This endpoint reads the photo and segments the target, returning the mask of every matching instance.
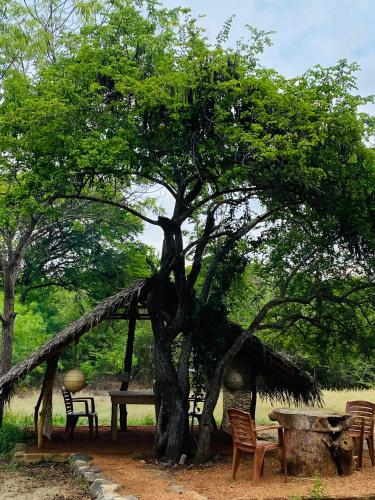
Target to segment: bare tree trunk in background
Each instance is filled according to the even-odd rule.
[[[6,373],[11,367],[14,331],[14,322],[16,314],[14,309],[15,303],[15,293],[16,271],[13,266],[5,265],[3,268],[4,294],[3,305],[3,315],[1,316],[2,330],[1,344],[0,361],[0,376]],[[2,423],[5,402],[3,396],[0,396],[0,427]]]
[[[0,269],[2,272],[3,290],[4,294],[3,305],[3,313],[0,317],[2,328],[0,359],[0,376],[6,373],[11,368],[13,348],[14,330],[14,324],[16,315],[15,308],[15,288],[22,260],[33,238],[34,231],[41,218],[40,214],[32,217],[29,223],[19,237],[15,243],[15,239],[16,231],[9,233],[3,241],[3,248],[0,247]],[[0,428],[2,424],[5,400],[3,393],[0,397]]]

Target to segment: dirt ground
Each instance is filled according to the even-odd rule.
[[[92,497],[87,493],[85,485],[79,483],[73,478],[69,467],[65,465],[51,465],[19,467],[11,467],[7,464],[0,464],[0,500],[87,500]]]
[[[254,487],[252,483],[252,459],[245,457],[240,466],[237,479],[233,481],[231,477],[231,437],[218,432],[213,440],[213,461],[201,467],[182,467],[167,469],[157,465],[152,458],[153,426],[147,427],[132,427],[125,433],[119,433],[119,441],[111,444],[109,428],[101,428],[99,438],[90,442],[86,428],[80,428],[75,437],[67,442],[63,442],[61,430],[54,433],[53,441],[45,443],[44,450],[54,452],[80,452],[90,454],[105,474],[121,485],[120,495],[135,495],[141,500],[158,500],[197,499],[205,497],[211,500],[280,499],[288,499],[298,496],[308,496],[314,485],[313,479],[298,479],[290,477],[288,483],[284,484],[278,456],[271,452],[266,455],[264,476],[259,487]],[[350,496],[354,486],[355,494],[366,494],[375,493],[375,470],[371,466],[366,455],[363,470],[347,477],[322,478],[322,486],[325,496]],[[186,492],[177,493],[175,486],[182,486]]]

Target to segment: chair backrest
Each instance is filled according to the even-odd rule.
[[[233,409],[228,409],[228,414],[232,429],[232,435],[233,443],[242,446],[251,448],[255,448],[257,440],[253,422],[251,418],[250,413],[240,410],[231,408]]]
[[[63,397],[67,414],[73,413],[73,403],[71,393],[63,386],[62,385],[61,390]]]
[[[363,428],[365,434],[373,434],[374,427],[375,409],[375,404],[370,402],[362,401],[350,401],[346,403],[346,412],[354,415],[360,417],[353,422],[349,427],[349,431],[360,432],[361,430],[362,422],[363,420]]]

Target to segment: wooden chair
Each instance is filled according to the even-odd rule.
[[[250,414],[244,411],[236,409],[228,409],[228,415],[232,428],[233,450],[232,470],[233,478],[235,478],[240,459],[240,451],[254,453],[254,485],[258,486],[260,475],[263,475],[265,452],[272,450],[279,450],[285,481],[287,481],[287,464],[285,452],[283,428],[279,425],[261,426],[255,427],[251,418]],[[277,428],[279,441],[276,443],[263,440],[257,438],[257,432]]]
[[[354,415],[358,417],[349,427],[348,431],[355,441],[358,449],[358,456],[357,467],[362,470],[363,454],[363,444],[365,439],[366,439],[371,460],[372,466],[375,464],[374,439],[375,404],[364,401],[350,401],[346,403],[346,412]]]
[[[89,435],[91,439],[93,436],[93,432],[94,420],[95,422],[95,430],[96,438],[98,435],[98,417],[95,409],[95,405],[94,398],[88,397],[72,398],[71,394],[65,387],[61,387],[61,390],[65,404],[66,412],[65,440],[67,440],[69,436],[73,436],[74,430],[78,421],[79,417],[87,417],[89,425]],[[79,403],[84,403],[85,407],[85,411],[74,411],[74,403]],[[91,402],[91,409],[89,410],[88,400]]]

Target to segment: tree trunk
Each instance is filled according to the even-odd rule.
[[[237,338],[217,364],[214,375],[209,384],[207,391],[201,419],[198,444],[195,459],[195,463],[199,464],[203,463],[208,459],[210,448],[213,417],[213,413],[219,397],[223,378],[224,368],[238,352],[250,334],[250,330]]]
[[[333,476],[339,473],[350,474],[354,443],[344,431],[348,428],[350,420],[348,414],[317,408],[299,408],[297,409],[275,409],[269,414],[270,420],[277,420],[284,429],[284,440],[288,471],[291,475],[307,477],[319,472],[323,476]]]
[[[186,455],[190,455],[191,449],[191,444],[189,426],[189,417],[188,419],[189,409],[190,381],[189,378],[189,366],[191,347],[192,333],[190,332],[184,335],[178,366],[178,377],[180,389],[181,389],[185,424],[184,432],[183,449]]]
[[[205,402],[203,408],[200,424],[198,444],[195,457],[195,464],[203,464],[208,458],[210,450],[211,440],[211,436],[214,410],[220,394],[223,371],[217,372],[206,392]]]
[[[354,468],[354,440],[351,436],[349,432],[343,431],[337,438],[333,440],[332,445],[332,452],[336,462],[338,473],[340,475],[349,475],[353,474]]]
[[[178,463],[182,453],[186,451],[183,449],[185,430],[189,426],[186,422],[187,419],[186,406],[183,401],[183,396],[179,384],[177,372],[173,364],[171,348],[170,343],[161,342],[160,338],[155,338],[155,387],[157,391],[161,396],[163,413],[159,414],[158,418],[167,418],[166,426],[158,422],[161,429],[167,429],[167,435],[165,430],[159,438],[165,440],[165,450],[161,449],[160,442],[156,445],[163,461],[173,464]]]
[[[15,311],[14,309],[15,305],[15,286],[16,276],[15,269],[12,267],[4,266],[3,270],[4,290],[2,326],[2,340],[0,358],[0,376],[5,374],[11,367],[13,346]],[[0,428],[2,423],[3,417],[5,400],[3,396],[0,396]]]

